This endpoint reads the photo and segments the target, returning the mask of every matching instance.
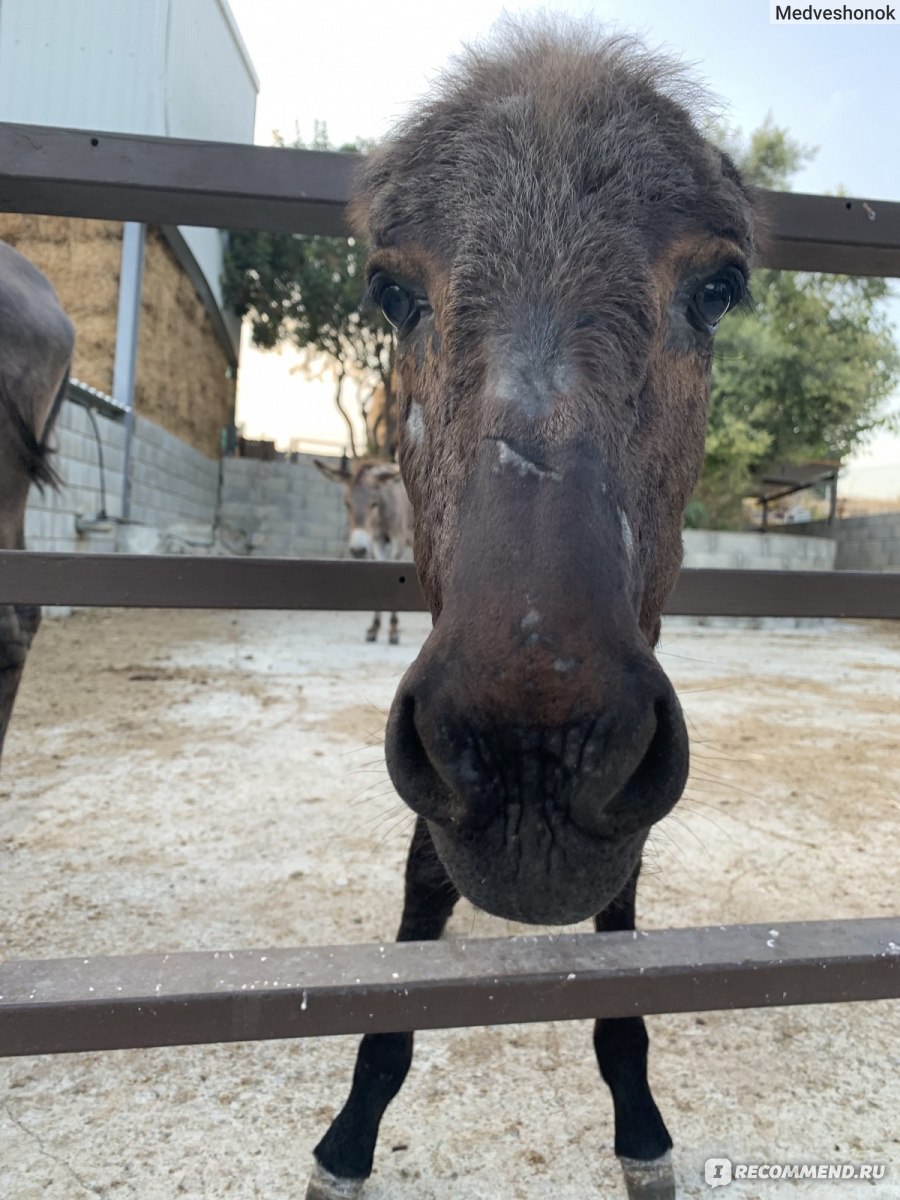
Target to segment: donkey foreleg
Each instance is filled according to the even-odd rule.
[[[372,622],[366,633],[366,642],[375,642],[377,639],[381,624],[380,613],[375,612]]]
[[[360,1044],[349,1098],[314,1151],[315,1163],[305,1200],[352,1200],[357,1197],[371,1172],[380,1122],[390,1102],[400,1090],[412,1062],[413,1032],[365,1035]],[[434,940],[439,938],[458,898],[458,894],[436,854],[424,819],[417,818],[407,862],[404,906],[397,941]]]
[[[32,605],[0,605],[0,755],[2,755],[3,746],[28,651],[41,620],[41,609]]]
[[[629,1200],[675,1200],[675,1183],[671,1157],[672,1141],[651,1093],[647,1073],[649,1039],[643,1017],[599,1018],[594,1027],[594,1048],[601,1075],[611,1091],[614,1106],[615,1152],[622,1168]],[[639,871],[638,867],[624,890],[594,921],[598,932],[635,929],[635,896]]]
[[[399,627],[398,616],[396,612],[390,614],[389,644],[394,645],[399,644]]]

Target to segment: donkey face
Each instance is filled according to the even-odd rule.
[[[580,28],[568,38],[513,32],[495,51],[471,52],[443,92],[401,126],[393,141],[370,157],[362,174],[355,222],[372,244],[370,293],[397,329],[401,411],[400,464],[415,514],[416,563],[434,618],[434,629],[397,692],[386,733],[388,770],[404,801],[427,819],[437,851],[462,894],[499,916],[540,923],[575,922],[599,910],[618,892],[635,866],[650,826],[672,808],[684,786],[688,765],[687,736],[677,700],[653,653],[663,605],[681,566],[681,518],[702,464],[713,329],[744,292],[752,240],[750,202],[732,165],[703,139],[674,95],[671,69],[620,41],[607,42]]]
[[[363,462],[353,470],[346,466],[335,468],[319,460],[314,460],[316,467],[329,478],[345,485],[345,505],[348,523],[348,548],[352,557],[359,559],[392,557],[388,550],[396,534],[392,505],[383,488],[398,479],[398,468],[394,464]]]

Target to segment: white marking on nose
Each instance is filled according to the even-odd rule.
[[[523,618],[520,623],[520,627],[523,632],[527,632],[537,626],[541,620],[541,616],[536,609],[531,608],[527,614]]]
[[[414,402],[411,406],[406,424],[406,432],[407,436],[412,443],[418,444],[423,440],[425,431],[423,413],[420,405]]]
[[[487,395],[499,406],[512,408],[522,417],[533,420],[542,419],[551,413],[561,398],[571,393],[577,379],[575,366],[560,344],[559,334],[548,314],[534,311],[524,315],[524,327],[529,327],[524,342],[521,335],[501,334],[490,339],[487,346],[488,358],[485,383]]]
[[[634,538],[632,529],[624,511],[620,506],[619,513],[623,539],[627,557],[632,560],[634,556]]]
[[[575,669],[578,665],[578,661],[576,658],[568,657],[566,658],[558,658],[554,660],[554,667],[557,672],[562,674],[567,673]]]
[[[351,534],[349,544],[351,552],[370,554],[371,546],[370,535],[364,529],[354,529]]]
[[[559,482],[561,474],[554,470],[539,465],[524,457],[502,440],[498,439],[498,448],[500,465],[504,467],[511,467],[523,476],[530,474],[543,478],[549,478]]]

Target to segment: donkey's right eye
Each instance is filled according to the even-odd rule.
[[[418,319],[419,311],[418,301],[412,293],[383,274],[377,273],[370,282],[370,293],[391,326],[399,333],[408,332],[415,324]]]
[[[382,310],[387,320],[398,330],[406,325],[415,310],[415,300],[411,295],[398,285],[394,284],[387,288],[382,295]]]

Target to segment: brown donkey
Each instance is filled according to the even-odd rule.
[[[654,654],[663,606],[680,570],[682,515],[701,467],[714,329],[744,296],[753,242],[751,200],[731,162],[703,138],[693,121],[697,100],[673,67],[624,39],[606,39],[588,27],[505,26],[489,45],[468,52],[439,87],[364,164],[355,205],[355,227],[371,242],[370,294],[396,328],[401,411],[400,464],[414,510],[416,565],[433,617],[433,631],[399,686],[386,729],[387,764],[396,789],[418,816],[408,863],[400,940],[438,938],[459,895],[500,917],[545,925],[594,919],[598,931],[632,929],[641,852],[651,826],[673,809],[689,770],[687,736],[678,701]],[[598,1020],[593,1045],[615,1109],[615,1143],[630,1197],[674,1198],[671,1140],[647,1085],[647,1033],[640,1017]],[[318,1146],[308,1200],[355,1196],[370,1171],[380,1118],[404,1080],[412,1058],[412,1033],[369,1035],[361,1042],[350,1098]]]
[[[24,549],[24,517],[29,489],[33,482],[41,486],[55,481],[48,459],[47,439],[63,400],[74,341],[73,327],[58,303],[56,293],[42,273],[10,246],[0,241],[0,549]],[[40,608],[34,605],[0,605],[0,755],[27,654],[40,621]]]

